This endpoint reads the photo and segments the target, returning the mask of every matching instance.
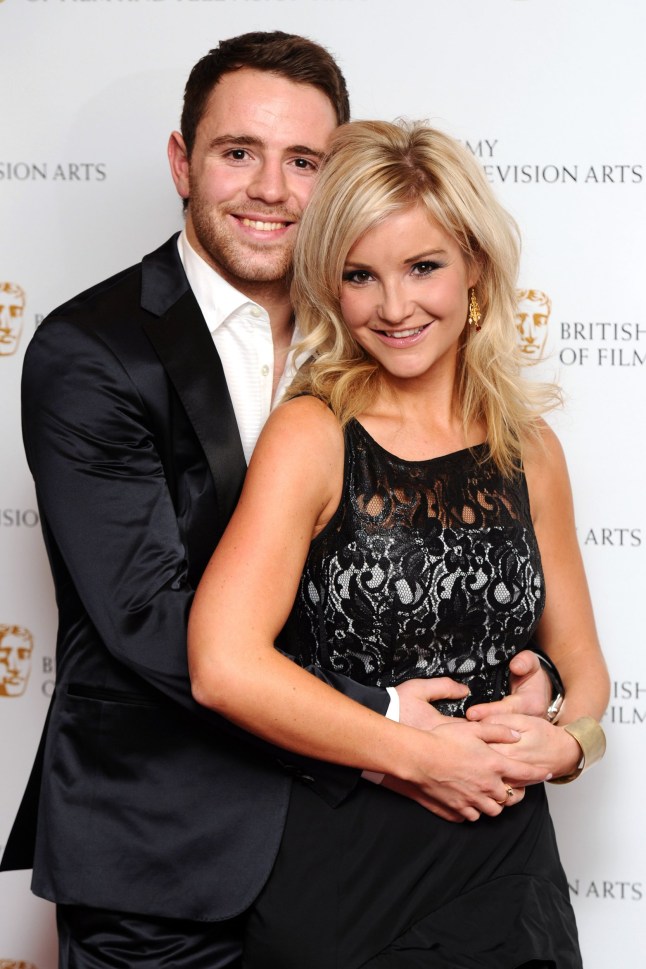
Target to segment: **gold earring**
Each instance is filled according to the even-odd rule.
[[[471,287],[469,299],[469,308],[468,321],[469,325],[474,326],[477,332],[481,330],[481,323],[480,325],[481,313],[474,288]]]

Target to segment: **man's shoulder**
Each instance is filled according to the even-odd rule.
[[[46,326],[58,320],[81,323],[89,323],[98,316],[103,315],[110,306],[117,302],[122,305],[126,302],[136,305],[138,301],[136,298],[141,291],[141,273],[142,263],[140,262],[107,278],[67,300],[49,313],[40,326]]]
[[[141,261],[101,281],[64,302],[48,314],[40,326],[44,327],[63,322],[93,329],[101,326],[102,322],[115,324],[118,320],[140,314],[145,318],[148,314],[143,300],[144,276],[146,272],[161,282],[165,274],[182,272],[175,242],[176,237],[173,237]]]

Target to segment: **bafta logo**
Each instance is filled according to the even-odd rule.
[[[530,289],[517,291],[518,302],[516,315],[519,347],[523,358],[528,362],[536,362],[541,359],[545,346],[549,319],[551,311],[551,300],[545,293],[539,290]]]
[[[33,649],[33,637],[29,630],[23,627],[0,624],[0,697],[15,697],[22,696],[25,692],[31,670],[31,660]],[[5,965],[0,960],[0,969]]]
[[[7,357],[16,352],[22,329],[22,319],[25,308],[25,291],[16,283],[0,283],[0,357]]]
[[[22,288],[15,283],[7,282],[0,282],[0,356],[13,354],[16,350],[20,339],[25,302],[25,294]]]

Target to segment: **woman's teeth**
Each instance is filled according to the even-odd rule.
[[[389,332],[383,331],[386,336],[391,337],[397,339],[401,339],[422,333],[421,332],[426,327],[422,326],[415,329],[411,329],[398,331],[393,331]]]

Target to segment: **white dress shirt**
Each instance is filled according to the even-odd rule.
[[[178,240],[179,254],[189,282],[206,322],[221,360],[236,418],[247,464],[258,437],[272,407],[272,393],[274,370],[274,351],[269,315],[263,307],[238,291],[220,276],[191,246],[183,231]],[[290,356],[276,392],[275,401],[280,400],[293,375],[293,368]],[[292,340],[299,338],[296,332]]]
[[[261,430],[272,408],[272,393],[274,369],[274,350],[269,315],[263,307],[238,291],[219,275],[191,246],[183,230],[178,239],[179,255],[190,285],[211,334],[222,364],[238,427],[247,464]],[[293,357],[290,353],[273,402],[278,402],[293,377],[294,369]],[[386,717],[399,721],[399,698],[395,688],[387,688],[390,699]],[[383,774],[365,771],[362,776],[376,783],[382,782]],[[300,337],[296,326],[291,342],[297,342]]]

